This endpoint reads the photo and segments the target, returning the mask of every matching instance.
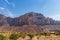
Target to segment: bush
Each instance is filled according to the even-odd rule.
[[[30,33],[32,32],[28,33],[28,35],[30,38],[31,40],[34,36],[34,33]]]
[[[49,36],[52,34],[48,33],[44,32],[45,33],[40,33],[40,35]]]
[[[12,33],[9,38],[11,40],[17,40],[19,38],[19,34],[13,33]]]
[[[26,34],[20,33],[19,37],[24,38],[25,38]]]
[[[0,40],[6,40],[6,39],[4,35],[0,34]]]

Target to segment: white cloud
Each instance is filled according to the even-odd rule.
[[[48,16],[54,19],[55,20],[60,20],[60,14],[55,14],[50,16]]]
[[[9,0],[2,0],[2,1],[5,5],[2,6],[4,7],[0,7],[0,10],[3,10],[0,12],[4,14],[5,12],[5,15],[10,17],[14,17],[13,13],[7,8],[8,6],[7,5],[9,5],[15,7],[15,4],[12,2],[7,1]],[[8,4],[6,4],[6,3],[7,3]]]
[[[4,4],[6,3],[8,4],[5,5],[4,5],[5,9],[2,7],[0,7],[0,9],[4,9],[4,10],[7,15],[7,16],[12,17],[14,17],[13,13],[8,9],[6,5],[9,4],[7,5],[13,6],[11,7],[15,8],[15,4],[12,2],[7,1],[9,0],[2,0]],[[3,13],[4,13],[4,12],[3,11]]]
[[[11,2],[10,2],[7,0],[5,0],[6,3],[13,6],[14,9],[15,7],[15,3]]]
[[[9,0],[5,0],[6,3],[9,4],[11,4],[7,1]]]
[[[14,17],[14,13],[13,15],[12,11],[8,10],[10,9],[5,8],[5,10],[4,10],[6,14],[6,16],[14,18],[12,17]]]
[[[0,10],[4,10],[6,8],[0,7]]]
[[[57,20],[60,20],[60,15],[55,15],[53,18]]]
[[[11,4],[13,7],[14,9],[15,7],[15,3],[11,3]]]
[[[11,11],[7,10],[8,16],[10,17],[14,17],[14,16]]]
[[[9,17],[14,17],[13,13],[8,9],[6,7],[5,9],[0,11],[1,14],[4,14]]]

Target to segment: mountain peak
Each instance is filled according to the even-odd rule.
[[[34,12],[28,12],[30,13],[26,13],[25,15],[32,16],[45,16],[43,14]]]

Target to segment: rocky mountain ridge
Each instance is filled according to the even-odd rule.
[[[30,25],[59,25],[60,23],[60,21],[56,21],[51,18],[47,17],[47,19],[43,14],[39,13],[31,12],[30,13],[26,13],[26,14],[19,17],[13,18],[7,17],[1,14],[0,15],[0,25],[9,24],[11,26],[17,26]]]
[[[45,28],[47,28],[42,26],[49,25],[60,25],[60,21],[56,21],[51,18],[47,17],[47,19],[43,14],[34,12],[30,12],[28,13],[27,13],[19,17],[14,18],[3,16],[5,15],[0,14],[0,31],[11,31],[24,32],[33,32],[38,33],[43,31],[43,33],[45,29],[46,30]],[[49,28],[49,27],[50,26],[46,27]],[[56,27],[59,28],[59,27],[60,26]],[[54,29],[54,26],[53,27]]]

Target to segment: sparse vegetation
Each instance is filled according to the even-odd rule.
[[[31,33],[28,33],[29,38],[30,36],[30,40],[32,40],[33,36],[34,38],[34,33],[30,32]]]
[[[29,38],[29,40],[33,40],[34,37],[37,37],[34,39],[38,40],[42,40],[46,39],[50,40],[51,37],[51,40],[56,39],[58,40],[60,37],[60,33],[59,32],[57,33],[45,33],[47,32],[43,33],[37,34],[31,32],[29,33],[25,33],[27,34],[21,33],[13,33],[9,34],[1,33],[0,36],[0,40],[18,40],[16,39],[21,40],[18,38],[23,38],[21,39],[25,40],[25,37],[28,36]],[[8,35],[8,39],[7,36],[6,35]],[[28,40],[28,39],[27,38],[27,40]]]
[[[11,40],[17,40],[19,38],[19,34],[13,33],[12,33],[9,38]]]
[[[26,34],[20,33],[19,37],[24,38],[25,38]]]
[[[6,40],[6,37],[2,34],[0,34],[0,40]]]

